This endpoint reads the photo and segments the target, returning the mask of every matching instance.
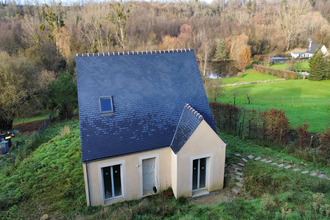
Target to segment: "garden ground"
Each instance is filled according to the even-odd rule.
[[[160,194],[142,199],[138,201],[129,201],[105,207],[86,207],[80,148],[79,120],[75,119],[56,123],[47,128],[43,136],[38,139],[30,150],[24,144],[24,139],[19,140],[19,146],[3,159],[1,166],[0,181],[2,188],[0,195],[1,219],[31,218],[36,219],[47,213],[50,218],[109,219],[175,219],[182,218],[189,219],[194,218],[211,219],[218,218],[235,219],[258,218],[274,219],[307,217],[308,218],[327,219],[329,215],[330,186],[328,180],[296,173],[291,170],[275,168],[270,165],[256,161],[249,162],[244,168],[242,192],[238,196],[231,191],[236,185],[236,181],[233,175],[233,166],[241,160],[235,154],[252,153],[256,156],[263,155],[269,155],[280,160],[292,162],[312,171],[318,171],[329,174],[329,168],[317,163],[309,163],[287,154],[275,146],[270,148],[261,147],[254,142],[226,134],[220,134],[228,143],[226,159],[227,167],[225,175],[225,189],[213,196],[190,201],[183,198],[174,199],[170,189],[164,191]]]

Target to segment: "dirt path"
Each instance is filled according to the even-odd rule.
[[[30,122],[28,122],[22,123],[14,125],[13,124],[13,129],[18,130],[22,133],[31,132],[33,132],[39,129],[39,128],[42,124],[44,121],[44,119],[39,120]]]
[[[228,84],[221,85],[221,87],[226,87],[237,86],[242,85],[253,84],[264,83],[271,82],[282,81],[286,79],[271,79],[269,80],[261,80],[257,81],[243,82],[238,83]]]

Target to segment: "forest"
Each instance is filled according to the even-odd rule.
[[[65,4],[54,2],[50,4],[17,4],[13,1],[2,1],[0,7],[0,130],[10,130],[14,118],[30,117],[54,109],[60,109],[63,118],[72,116],[72,111],[77,105],[76,91],[75,58],[76,53],[101,53],[105,52],[159,50],[186,48],[193,48],[200,65],[202,76],[208,69],[208,62],[212,60],[233,60],[239,68],[241,53],[251,53],[252,56],[285,54],[290,51],[305,51],[308,46],[308,37],[316,43],[330,47],[330,2],[325,0],[215,0],[209,4],[199,1],[190,1],[162,2],[118,1],[104,2],[82,1]]]

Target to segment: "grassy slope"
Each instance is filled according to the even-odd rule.
[[[228,84],[244,82],[258,81],[263,80],[276,79],[280,79],[279,77],[273,76],[272,75],[259,73],[252,69],[248,69],[242,76],[238,77],[223,78],[222,81],[223,84]]]
[[[23,123],[34,121],[45,119],[49,118],[49,113],[48,113],[38,116],[30,118],[15,119],[13,123],[14,125],[18,124]]]
[[[233,93],[237,91],[238,95],[236,102],[239,106],[243,106],[250,109],[259,109],[263,110],[265,109],[276,108],[285,110],[292,126],[295,127],[305,122],[307,122],[310,126],[309,131],[319,132],[330,126],[330,110],[327,109],[330,97],[330,80],[325,81],[295,80],[287,80],[285,81],[274,82],[259,84],[252,84],[225,88],[225,96],[218,101],[229,103],[233,103]],[[245,95],[246,91],[248,91],[252,97],[252,104],[248,105]],[[282,99],[284,100],[283,107],[282,104]],[[316,101],[316,108],[315,105],[315,99]],[[303,102],[304,102],[304,106],[302,107]],[[292,97],[293,99],[293,105],[292,102]]]
[[[115,219],[125,218],[130,219],[176,219],[180,218],[189,219],[197,218],[208,219],[217,219],[221,218],[234,219],[261,218],[265,219],[279,217],[300,217],[305,216],[318,219],[326,219],[323,206],[329,203],[329,183],[314,177],[305,176],[288,170],[273,168],[258,162],[251,163],[244,169],[246,191],[243,197],[233,202],[221,203],[217,205],[208,207],[195,205],[184,199],[175,200],[171,194],[166,193],[141,199],[140,201],[131,201],[117,204],[108,207],[86,208],[85,203],[84,183],[80,155],[80,139],[78,120],[53,124],[47,129],[43,137],[38,143],[43,143],[26,158],[16,162],[14,166],[1,167],[0,180],[1,189],[0,196],[0,219],[7,219],[28,218],[37,219],[46,213],[51,217],[58,218]],[[229,144],[227,148],[227,163],[229,164],[236,160],[234,153],[238,152],[242,153],[247,152],[257,155],[267,154],[300,164],[304,162],[306,169],[313,171],[317,169],[329,173],[328,167],[323,168],[316,164],[306,164],[305,162],[275,150],[261,147],[250,141],[243,141],[233,136],[221,134]],[[318,201],[319,206],[313,207],[316,193],[321,193]],[[66,134],[61,130],[65,126],[69,126],[71,132]]]
[[[281,64],[275,64],[270,66],[270,68],[285,70],[287,69],[287,64],[285,63]],[[309,62],[299,62],[298,69],[302,69],[305,70],[309,69]]]
[[[7,212],[0,212],[0,218],[15,218],[28,216],[35,219],[40,218],[44,213],[60,215],[69,213],[73,214],[77,210],[82,210],[85,206],[85,201],[84,184],[81,161],[80,136],[78,120],[74,120],[55,124],[49,127],[44,134],[43,140],[37,142],[46,141],[38,147],[27,157],[21,160],[17,160],[15,164],[11,166],[3,167],[0,174],[0,183],[1,187],[0,200],[0,210],[7,210]],[[70,126],[71,133],[61,134],[62,126]]]
[[[140,201],[131,201],[104,208],[100,211],[86,217],[88,219],[119,219],[123,218],[130,219],[299,219],[303,218],[312,219],[327,219],[326,215],[325,208],[330,201],[330,187],[327,180],[323,180],[286,169],[274,167],[269,164],[250,161],[248,165],[244,168],[244,191],[240,198],[236,199],[232,202],[223,202],[213,206],[205,206],[195,205],[188,201],[181,199],[175,200],[172,196],[168,197],[159,195],[145,198]],[[260,147],[251,141],[243,140],[231,135],[221,134],[222,137],[228,142],[226,159],[228,164],[239,162],[234,153],[252,153],[255,155],[270,155],[279,159],[288,161],[298,164],[304,164],[304,169],[312,171],[320,170],[329,174],[330,172],[328,167],[321,167],[317,164],[309,164],[304,161],[300,160],[274,149]],[[224,178],[229,178],[228,172]]]

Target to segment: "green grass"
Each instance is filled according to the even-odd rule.
[[[224,96],[217,100],[225,103],[229,103],[233,104],[233,94],[237,93],[236,104],[248,109],[263,110],[275,108],[284,110],[293,128],[306,122],[310,125],[308,130],[314,132],[324,132],[325,128],[330,126],[330,108],[329,104],[330,100],[330,80],[317,81],[303,80],[287,80],[283,81],[265,83],[244,85],[231,87],[226,87],[224,90]],[[247,99],[245,95],[247,92],[252,98],[252,104],[247,104]]]
[[[268,67],[276,69],[287,70],[287,63],[282,63],[284,64],[277,64],[271,65]],[[302,69],[305,70],[309,70],[309,62],[299,62],[297,70],[298,68],[298,70]]]
[[[33,219],[38,219],[44,214],[57,213],[57,216],[74,214],[78,210],[84,210],[86,200],[84,190],[84,182],[82,169],[80,143],[80,136],[78,120],[72,120],[51,125],[45,132],[43,137],[35,141],[34,151],[24,157],[20,156],[21,152],[24,148],[24,139],[20,145],[20,150],[15,150],[11,153],[17,156],[14,163],[8,161],[3,161],[9,164],[1,167],[0,180],[1,189],[0,198],[0,210],[4,210],[0,214],[0,219],[10,219],[25,218],[28,216]],[[61,132],[64,126],[67,126],[66,131],[71,130],[65,133]]]
[[[59,219],[169,219],[279,219],[295,218],[327,219],[325,212],[325,204],[329,204],[329,185],[327,181],[286,170],[272,167],[259,162],[250,162],[244,169],[244,192],[242,197],[231,202],[223,202],[213,206],[204,206],[196,205],[183,198],[175,199],[169,190],[153,196],[143,198],[139,200],[128,201],[105,207],[86,207],[86,201],[81,160],[79,124],[77,119],[68,121],[54,123],[47,128],[43,136],[37,139],[33,151],[25,157],[21,158],[17,149],[12,152],[14,161],[6,160],[2,162],[8,164],[0,166],[0,183],[1,187],[0,196],[0,219],[38,219],[47,212],[50,218]],[[265,148],[258,145],[253,141],[245,140],[226,134],[220,134],[228,142],[226,160],[228,165],[237,159],[233,153],[252,153],[257,156],[270,155],[276,158],[298,164],[303,164],[304,168],[311,171],[320,170],[325,173],[329,174],[329,167],[323,167],[316,163],[309,163],[286,154],[279,149]],[[22,137],[21,143],[24,150],[24,141]]]
[[[14,120],[13,125],[24,123],[29,122],[40,120],[46,119],[49,118],[49,113],[46,113],[38,116],[26,118],[16,119]]]
[[[223,84],[230,84],[244,82],[258,81],[262,80],[277,79],[281,79],[278,77],[276,77],[269,74],[265,74],[259,73],[252,69],[248,69],[242,76],[237,77],[223,78],[222,81]]]

